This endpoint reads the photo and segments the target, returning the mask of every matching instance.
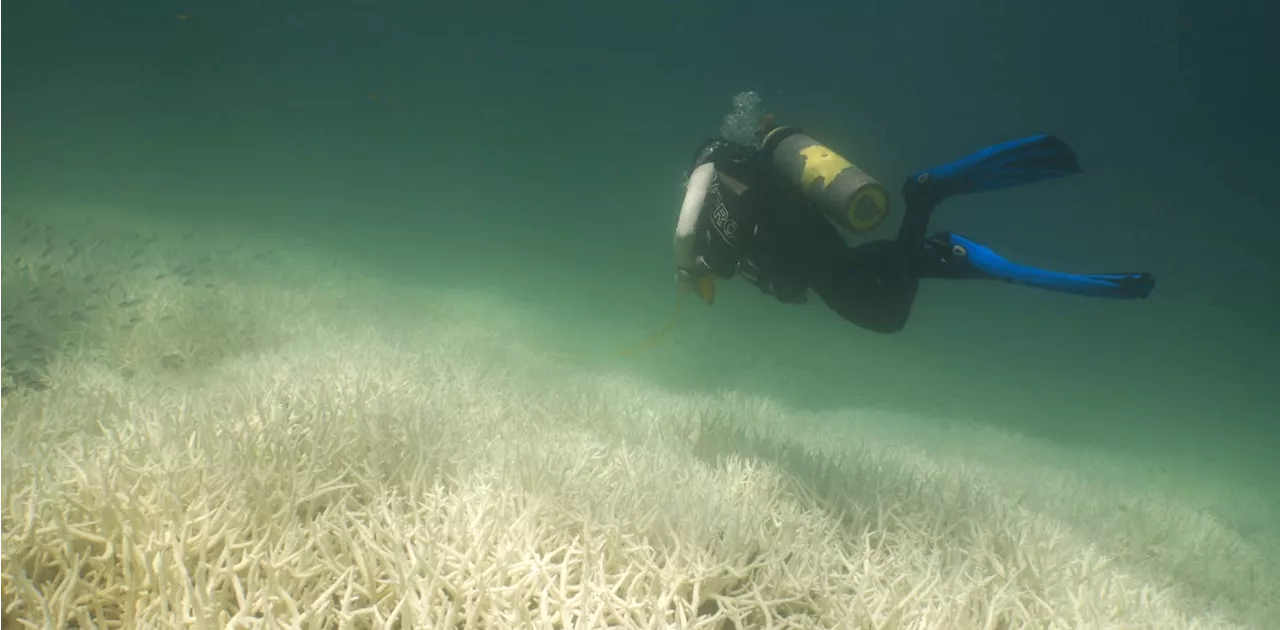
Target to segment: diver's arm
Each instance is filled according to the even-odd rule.
[[[697,223],[703,207],[705,198],[714,177],[715,168],[714,163],[709,162],[696,167],[690,175],[677,224],[674,241],[676,265],[678,269],[692,271],[696,264],[695,241]]]

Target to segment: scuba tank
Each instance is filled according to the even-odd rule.
[[[889,210],[889,193],[885,186],[838,154],[801,131],[792,127],[781,126],[768,129],[759,144],[767,162],[803,191],[807,198],[814,202],[827,217],[854,234],[867,232],[875,228],[887,217]]]

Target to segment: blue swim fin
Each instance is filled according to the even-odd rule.
[[[1078,275],[1040,269],[1017,264],[1007,260],[986,246],[955,234],[943,233],[930,238],[930,251],[936,253],[929,274],[935,277],[995,279],[1056,292],[1087,296],[1126,299],[1145,299],[1155,287],[1155,279],[1150,273],[1123,273]]]
[[[1049,134],[1039,134],[990,146],[960,159],[912,175],[904,185],[903,192],[909,205],[923,203],[931,206],[953,195],[993,190],[1055,178],[1081,171],[1074,151],[1063,141]]]

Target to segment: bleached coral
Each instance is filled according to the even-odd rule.
[[[85,337],[93,343],[64,345],[42,360],[41,385],[7,392],[3,420],[3,598],[5,627],[271,627],[534,628],[538,627],[875,628],[1238,628],[1276,615],[1275,560],[1218,526],[1208,513],[1170,498],[1133,502],[1127,514],[1092,530],[1066,513],[1101,514],[1111,495],[1069,473],[1032,465],[1003,467],[939,449],[886,428],[898,420],[873,413],[825,419],[737,393],[679,396],[610,374],[585,374],[496,335],[459,302],[433,294],[387,296],[374,280],[352,284],[321,275],[307,282],[221,277],[210,272],[210,288],[128,280],[155,308],[127,332]],[[1149,549],[1195,558],[1214,553],[1252,575],[1251,587],[1229,576],[1170,572]],[[177,364],[161,359],[176,352],[204,358]],[[225,346],[238,329],[258,333]]]

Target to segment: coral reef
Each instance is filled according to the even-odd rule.
[[[2,625],[10,627],[385,628],[1256,628],[1280,614],[1275,553],[1184,498],[1048,465],[1057,451],[1016,436],[980,434],[917,418],[910,431],[894,430],[905,420],[876,412],[800,413],[742,393],[682,395],[542,356],[496,330],[490,305],[432,292],[390,288],[297,247],[213,237],[183,240],[183,229],[145,229],[127,216],[83,224],[83,210],[38,209],[18,218],[5,214]],[[972,458],[958,444],[999,444],[1008,464]]]

